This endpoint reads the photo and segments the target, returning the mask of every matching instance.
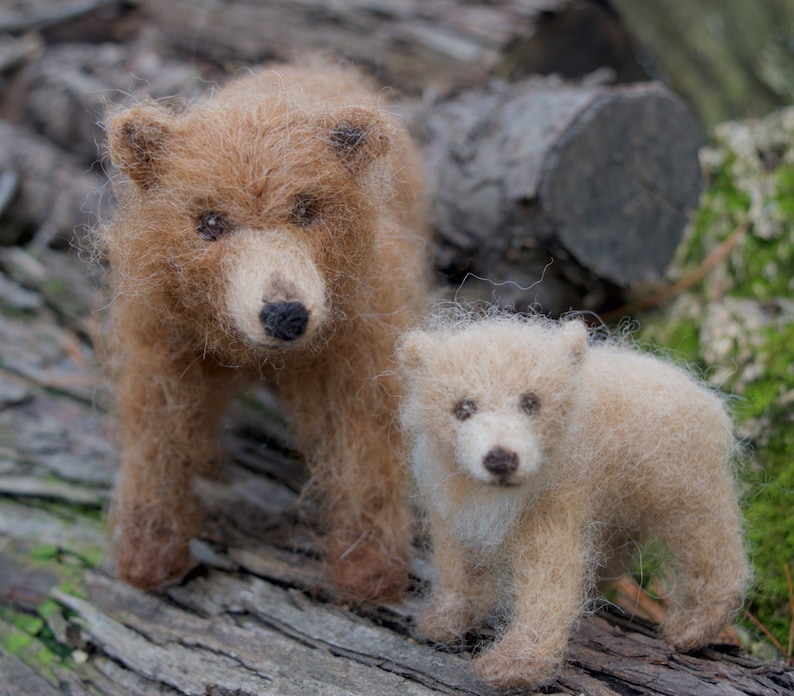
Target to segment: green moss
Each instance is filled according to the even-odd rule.
[[[16,611],[6,607],[0,606],[0,619],[20,630],[24,634],[30,636],[34,636],[40,631],[44,624],[42,618],[38,616]],[[21,640],[21,636],[17,636],[14,641],[20,644],[25,642]]]
[[[642,340],[650,342],[645,348],[651,352],[658,352],[659,347],[664,347],[666,356],[670,358],[669,351],[674,353],[673,360],[691,363],[698,363],[700,359],[699,327],[695,319],[679,316],[674,321],[658,321],[648,322],[642,329]]]
[[[45,620],[52,616],[61,612],[61,608],[59,604],[53,600],[49,599],[43,602],[37,609],[37,614]]]
[[[75,582],[74,579],[64,581],[58,588],[63,594],[67,594],[79,598],[84,599],[88,598],[82,581],[82,577],[81,575],[79,581]]]
[[[744,478],[753,493],[747,504],[748,539],[759,576],[758,594],[753,601],[753,610],[784,645],[787,639],[791,619],[784,565],[794,571],[794,469],[792,462],[794,443],[793,419],[786,395],[794,393],[794,327],[794,322],[783,327],[764,330],[763,348],[759,353],[763,368],[760,377],[749,384],[744,391],[744,401],[739,411],[744,422],[754,421],[757,425],[758,448]]]
[[[20,654],[28,649],[33,642],[33,638],[27,633],[13,626],[4,632],[1,645],[12,655]]]
[[[43,561],[53,560],[57,559],[59,553],[59,549],[57,545],[49,544],[42,544],[34,547],[30,550],[30,555],[34,560]]]
[[[678,249],[675,264],[683,268],[697,266],[713,249],[717,243],[727,238],[733,231],[738,221],[745,218],[750,208],[751,202],[749,194],[736,188],[729,173],[730,168],[736,158],[729,156],[720,169],[716,171],[710,186],[703,194],[701,205],[695,214],[689,235],[684,244]]]
[[[48,679],[55,681],[53,667],[68,664],[72,649],[57,640],[49,626],[41,617],[12,609],[4,606],[0,606],[0,648],[9,653],[18,657],[36,669],[39,674]]]
[[[66,517],[76,517],[85,518],[100,524],[103,520],[101,503],[94,504],[88,503],[75,503],[62,500],[52,501],[45,499],[36,500],[36,507]]]

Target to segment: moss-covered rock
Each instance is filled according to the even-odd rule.
[[[794,570],[794,301],[794,162],[794,109],[784,109],[759,121],[724,124],[715,129],[713,144],[702,152],[702,162],[711,182],[670,271],[672,281],[688,276],[711,256],[720,262],[695,286],[680,294],[670,306],[641,318],[641,338],[663,346],[700,365],[710,382],[731,395],[739,432],[751,452],[741,474],[747,519],[747,536],[756,570],[756,582],[750,609],[785,647],[788,641],[791,616],[785,567]]]

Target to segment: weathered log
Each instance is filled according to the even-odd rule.
[[[10,71],[29,60],[38,53],[43,50],[43,41],[39,35],[31,33],[32,34],[26,34],[18,38],[10,35],[0,34],[0,75]]]
[[[330,3],[319,0],[260,2],[249,0],[221,4],[208,0],[174,0],[168,3],[146,0],[130,3],[119,0],[61,0],[55,8],[49,0],[29,0],[23,4],[0,9],[0,32],[18,35],[35,30],[54,42],[120,42],[145,32],[179,52],[227,67],[267,60],[292,60],[310,51],[331,53],[369,67],[384,82],[411,91],[420,91],[430,82],[444,88],[476,84],[494,75],[508,77],[556,72],[577,79],[599,67],[612,68],[619,80],[641,79],[646,75],[634,57],[630,38],[614,14],[599,0],[503,0],[497,3],[449,0],[358,0]]]
[[[435,222],[442,238],[437,264],[457,281],[467,272],[498,285],[473,290],[475,295],[496,293],[505,303],[539,303],[552,313],[589,305],[587,297],[606,283],[623,286],[659,278],[681,238],[690,211],[696,207],[701,184],[698,154],[701,133],[686,107],[661,85],[650,83],[613,87],[564,84],[550,77],[467,91],[447,101],[425,106],[415,120],[423,142]]]

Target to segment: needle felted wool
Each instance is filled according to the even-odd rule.
[[[112,221],[98,230],[99,246],[112,266],[107,339],[114,369],[122,460],[112,511],[119,576],[143,588],[158,588],[181,578],[192,565],[188,542],[199,530],[201,517],[191,483],[195,473],[206,474],[218,457],[219,420],[229,400],[254,379],[266,379],[278,393],[326,506],[331,577],[343,593],[357,599],[394,596],[404,586],[410,544],[409,515],[405,501],[406,475],[396,455],[400,435],[391,428],[399,392],[388,372],[396,336],[425,305],[425,245],[418,159],[403,126],[363,87],[360,75],[345,69],[279,66],[243,77],[190,106],[172,109],[150,100],[108,113],[109,155],[120,173],[113,185],[118,205]]]
[[[400,418],[413,446],[413,467],[418,486],[425,499],[438,578],[427,610],[418,618],[418,633],[433,641],[452,642],[487,619],[504,622],[494,645],[473,660],[481,679],[501,687],[538,687],[552,680],[562,663],[569,638],[595,592],[596,580],[628,573],[636,550],[652,538],[664,545],[669,556],[669,615],[661,628],[663,637],[679,650],[705,646],[739,611],[749,576],[732,468],[736,449],[731,422],[721,399],[677,366],[617,344],[589,345],[584,323],[491,315],[480,319],[457,318],[406,333],[397,352],[405,391]]]

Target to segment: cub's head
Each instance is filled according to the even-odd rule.
[[[414,465],[420,481],[427,476],[426,468],[433,468],[433,480],[461,473],[475,482],[497,486],[518,486],[531,480],[552,454],[567,426],[587,347],[587,331],[580,322],[555,323],[547,320],[497,317],[427,331],[419,330],[408,333],[400,344],[399,357],[406,392],[401,413],[404,428],[415,442]]]
[[[375,246],[375,218],[387,191],[375,162],[384,160],[390,148],[393,128],[375,106],[348,106],[313,100],[307,90],[282,84],[275,78],[250,78],[179,112],[147,101],[113,114],[108,121],[109,155],[122,176],[116,187],[119,209],[116,222],[105,231],[105,242],[122,293],[148,293],[150,303],[166,317],[192,326],[203,345],[226,354],[309,345],[346,312],[345,302],[357,292],[357,282],[368,273]]]

